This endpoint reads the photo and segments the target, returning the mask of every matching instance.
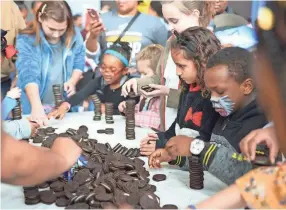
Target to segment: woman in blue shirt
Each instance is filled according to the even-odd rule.
[[[41,125],[45,125],[47,118],[45,111],[48,112],[55,103],[52,88],[54,84],[64,84],[64,89],[68,97],[72,95],[75,90],[75,86],[81,77],[85,62],[85,50],[81,34],[74,26],[72,13],[70,8],[65,1],[49,1],[43,3],[37,12],[33,27],[25,29],[17,38],[16,46],[19,52],[16,64],[18,71],[18,85],[23,91],[21,99],[24,114],[31,114],[31,120],[35,121]]]

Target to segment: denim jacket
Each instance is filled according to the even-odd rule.
[[[19,52],[18,57],[16,63],[16,67],[18,71],[18,85],[22,90],[21,100],[23,112],[25,114],[30,114],[31,110],[31,106],[26,94],[25,89],[28,84],[33,83],[37,84],[39,88],[39,93],[41,100],[43,99],[45,90],[46,90],[49,74],[52,71],[48,71],[49,66],[52,61],[52,50],[48,42],[45,38],[43,31],[41,29],[40,34],[41,40],[39,44],[35,46],[36,35],[20,34],[17,38],[16,43],[16,47]],[[85,48],[82,37],[79,30],[75,28],[75,34],[72,40],[71,48],[64,48],[63,52],[64,74],[64,82],[68,81],[71,77],[74,70],[78,70],[83,71],[85,64]],[[62,42],[65,38],[64,36]]]

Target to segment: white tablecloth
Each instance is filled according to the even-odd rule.
[[[189,175],[187,171],[183,171],[177,168],[170,166],[166,166],[160,169],[149,169],[147,163],[146,166],[150,173],[151,184],[156,185],[157,189],[156,193],[160,198],[161,206],[165,204],[175,204],[180,208],[184,208],[190,204],[194,204],[205,199],[210,196],[223,189],[226,185],[206,171],[205,174],[204,189],[200,190],[191,190],[188,186],[189,178],[188,180]],[[153,132],[149,129],[141,128],[136,128],[136,140],[126,140],[125,135],[125,118],[118,116],[114,116],[115,123],[110,125],[105,123],[104,115],[101,122],[93,121],[93,112],[84,112],[82,113],[70,113],[61,121],[56,120],[50,121],[50,126],[57,128],[56,133],[63,132],[69,128],[73,128],[77,129],[80,125],[88,125],[90,138],[95,138],[101,143],[109,142],[113,148],[119,142],[124,146],[132,148],[139,147],[140,139],[146,136],[148,132]],[[54,205],[36,204],[38,205],[28,206],[24,204],[24,198],[22,190],[22,187],[17,187],[4,184],[1,184],[1,209],[30,209],[34,208],[41,209],[52,209],[59,208]],[[162,173],[167,175],[167,181],[157,182],[152,181],[152,176],[158,173]],[[109,127],[114,128],[114,135],[97,134],[97,129],[103,129]],[[147,158],[141,158],[144,160],[147,162]]]

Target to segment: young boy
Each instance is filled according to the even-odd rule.
[[[164,149],[158,150],[153,153],[149,160],[149,164],[153,167],[157,167],[163,162],[172,160],[169,164],[175,164],[188,169],[188,164],[187,157],[180,157],[195,155],[199,157],[205,169],[226,183],[231,184],[239,177],[249,171],[252,167],[240,153],[239,143],[243,137],[253,130],[261,128],[267,123],[267,119],[257,106],[256,99],[256,94],[254,84],[250,76],[250,72],[252,67],[252,56],[247,50],[236,47],[230,47],[221,50],[217,53],[208,61],[207,68],[204,79],[207,87],[211,93],[211,101],[215,109],[221,116],[218,120],[212,132],[211,138],[210,142],[205,142],[204,139],[195,139],[184,136],[176,136],[169,141]]]
[[[140,98],[140,102],[136,105],[135,110],[135,125],[141,127],[148,127],[158,131],[160,128],[160,97],[147,98],[142,95]],[[138,71],[141,75],[141,77],[150,77],[154,76],[158,62],[164,49],[161,45],[150,45],[139,52],[136,56],[137,67]],[[118,108],[120,112],[125,112],[126,104],[125,100],[119,104]]]

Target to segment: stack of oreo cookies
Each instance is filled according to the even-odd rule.
[[[189,157],[189,161],[190,177],[190,188],[197,190],[205,188],[204,187],[204,177],[203,166],[200,161],[198,157],[196,156],[191,156],[193,157]]]
[[[122,146],[119,142],[112,150],[114,151],[112,152],[118,153],[125,156],[130,158],[139,157],[140,155],[140,149],[136,148],[132,148],[128,149],[129,148]]]
[[[95,94],[93,95],[90,96],[90,97],[94,105],[94,116],[93,120],[96,121],[100,121],[101,119],[101,114],[102,116],[101,109],[101,102],[97,95]]]
[[[108,124],[112,124],[114,123],[113,116],[113,103],[105,103],[105,115],[106,123]]]
[[[62,97],[61,85],[57,84],[58,85],[53,85],[53,92],[55,99],[55,105],[57,109],[61,104],[63,100]]]
[[[130,140],[134,140],[135,138],[135,102],[136,104],[135,100],[130,99],[126,101],[126,139]]]
[[[12,111],[12,116],[13,120],[18,120],[22,119],[21,110],[21,104],[20,99],[16,99],[17,103],[17,104]]]
[[[61,176],[55,179],[43,183],[37,186],[24,187],[25,204],[30,205],[40,203],[50,204],[54,203],[59,207],[66,207],[66,209],[101,209],[110,208],[115,209],[124,204],[128,204],[135,209],[160,209],[160,198],[154,194],[156,190],[156,186],[149,184],[149,173],[144,166],[145,162],[137,158],[131,159],[118,153],[113,152],[109,144],[101,144],[90,140],[86,142],[77,142],[84,152],[80,158],[84,158],[83,165],[75,165],[68,171],[71,173],[65,173]],[[83,127],[78,129],[78,133],[83,133],[87,130]]]

